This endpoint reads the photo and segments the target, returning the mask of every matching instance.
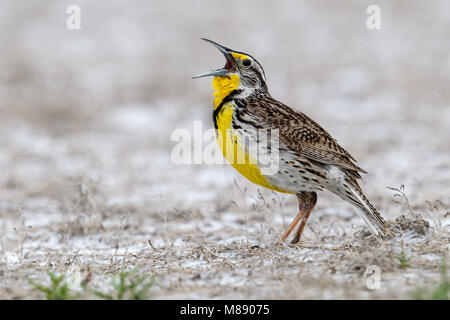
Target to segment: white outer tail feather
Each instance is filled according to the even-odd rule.
[[[361,197],[355,189],[350,186],[349,187],[349,188],[352,193],[359,202],[363,205],[365,209],[354,206],[356,210],[359,215],[365,222],[369,227],[372,232],[373,233],[378,236],[384,232],[375,224],[374,224],[368,216],[368,212],[372,212],[372,210],[368,205],[365,200]]]

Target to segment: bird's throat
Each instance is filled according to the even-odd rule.
[[[220,106],[220,105],[226,97],[239,87],[240,82],[238,74],[232,74],[228,76],[218,76],[214,77],[213,81],[214,95],[214,109]]]

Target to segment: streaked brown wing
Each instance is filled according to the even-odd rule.
[[[345,149],[341,147],[333,137],[329,133],[313,120],[302,113],[295,110],[269,97],[257,100],[251,99],[247,105],[247,109],[254,117],[259,117],[266,127],[279,130],[280,139],[299,155],[311,160],[324,164],[333,164],[355,172],[358,177],[357,172],[367,172],[353,163],[354,159]]]

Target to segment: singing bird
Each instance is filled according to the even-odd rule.
[[[233,50],[207,39],[201,38],[216,47],[225,57],[226,63],[223,68],[201,74],[193,78],[213,76],[214,99],[213,104],[213,118],[218,145],[224,156],[233,167],[249,180],[254,183],[272,190],[297,195],[299,212],[281,237],[283,244],[296,226],[300,223],[291,242],[296,244],[300,239],[308,219],[317,201],[317,191],[328,190],[353,205],[373,233],[380,236],[387,235],[387,225],[383,218],[366,197],[357,182],[361,177],[360,173],[367,173],[355,164],[356,160],[321,126],[302,112],[295,110],[273,98],[269,93],[263,68],[261,64],[249,54]],[[269,174],[262,171],[262,162],[245,141],[244,135],[250,135],[250,143],[259,143],[258,130],[274,130],[278,138],[278,170]],[[235,161],[239,156],[246,161]]]

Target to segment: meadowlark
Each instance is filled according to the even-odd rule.
[[[365,171],[355,164],[356,160],[321,126],[303,113],[293,109],[276,100],[269,94],[262,65],[253,57],[246,53],[233,50],[207,39],[201,38],[216,47],[225,57],[226,63],[223,68],[201,74],[193,78],[213,76],[214,99],[213,104],[213,118],[218,144],[224,156],[232,166],[251,182],[275,191],[293,194],[297,196],[300,211],[280,238],[283,243],[300,222],[291,243],[297,243],[300,239],[308,219],[317,201],[317,191],[328,190],[353,205],[374,234],[384,236],[387,232],[387,224],[365,196],[357,181]],[[243,142],[243,133],[254,135],[252,142],[260,142],[254,132],[261,130],[275,130],[278,134],[278,169],[275,173],[269,174],[262,173],[260,160],[252,154],[248,144]],[[257,158],[254,162],[236,162],[236,153],[246,160]],[[232,145],[235,152],[228,152],[226,145]]]

